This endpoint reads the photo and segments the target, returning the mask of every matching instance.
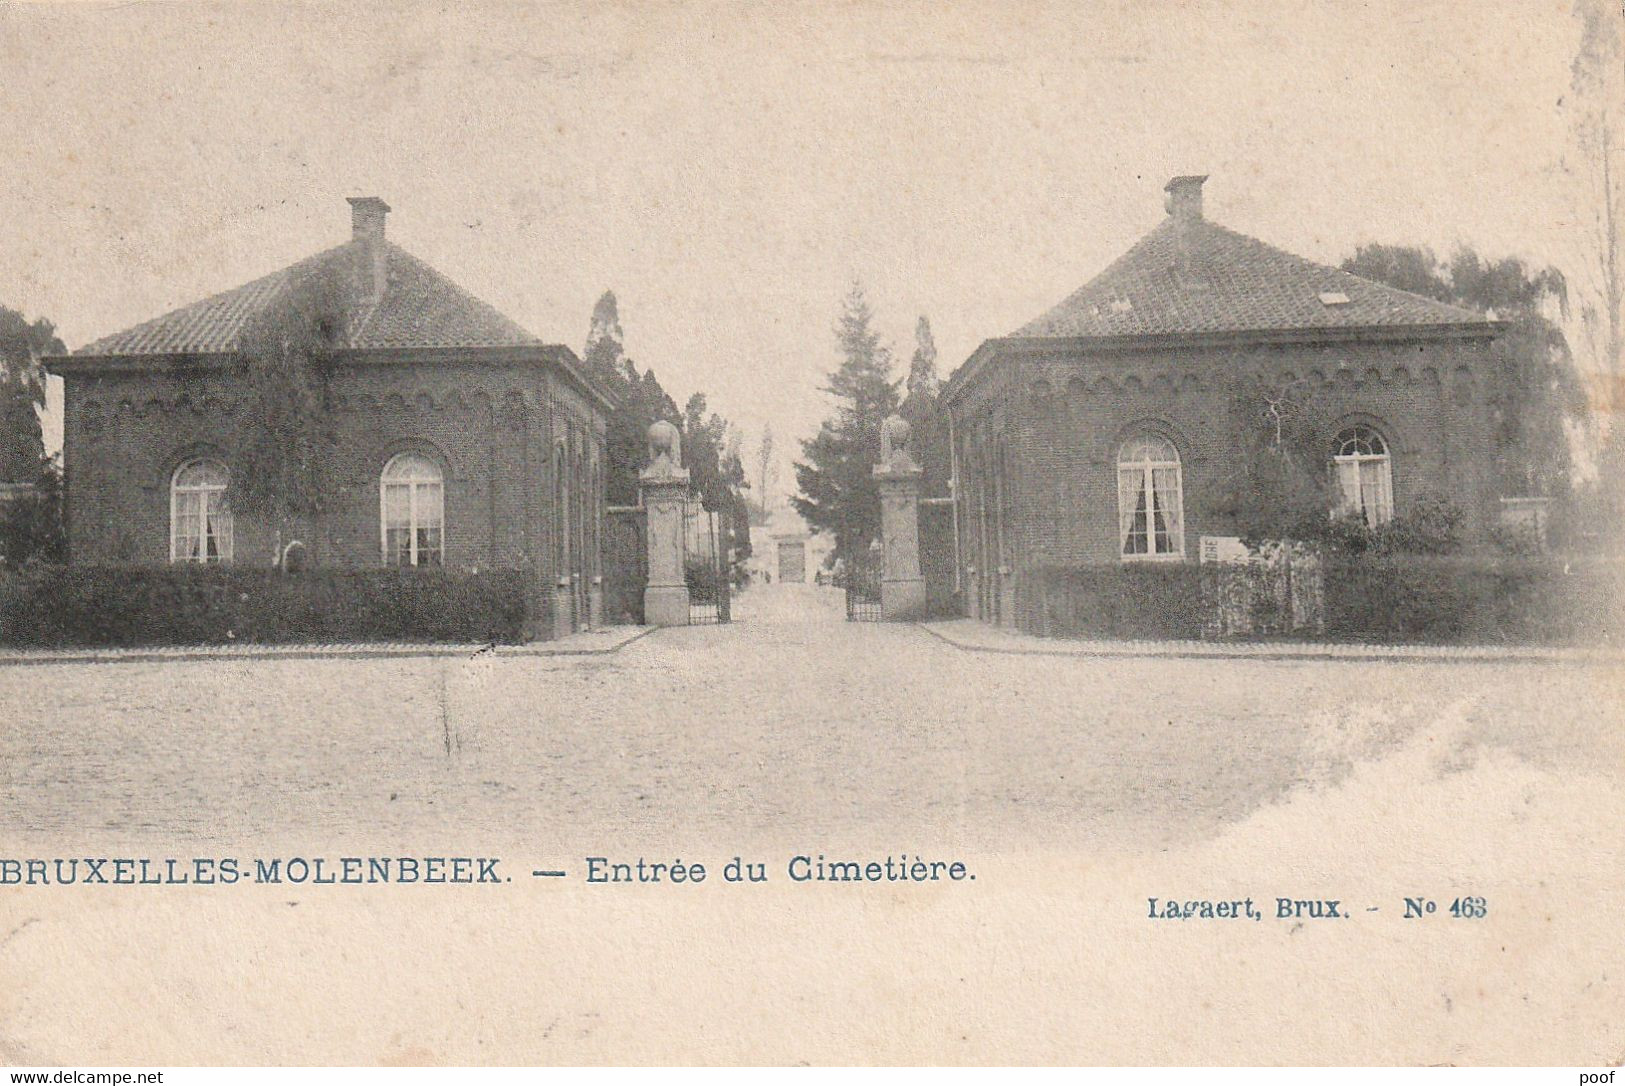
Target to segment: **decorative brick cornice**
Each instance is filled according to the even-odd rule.
[[[564,375],[570,383],[608,412],[617,405],[614,391],[587,377],[580,360],[564,345],[527,345],[511,347],[430,347],[351,350],[338,350],[333,356],[338,367],[458,366],[471,368],[547,366]],[[59,376],[97,376],[131,374],[174,376],[229,372],[243,365],[242,356],[232,351],[202,354],[80,355],[46,356],[40,360],[47,372]]]
[[[1240,331],[1159,335],[1100,337],[1005,337],[985,340],[953,374],[943,389],[943,402],[951,404],[962,398],[996,360],[1023,361],[1035,358],[1065,360],[1113,356],[1128,356],[1153,352],[1275,346],[1325,346],[1475,341],[1488,342],[1510,327],[1505,321],[1486,321],[1482,323]]]

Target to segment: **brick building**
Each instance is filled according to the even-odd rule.
[[[1230,404],[1239,377],[1310,399],[1325,422],[1322,443],[1336,505],[1377,525],[1405,512],[1426,495],[1446,499],[1462,511],[1468,543],[1484,540],[1497,515],[1493,411],[1486,392],[1491,342],[1502,326],[1488,318],[1307,261],[1210,222],[1202,212],[1203,177],[1177,177],[1167,184],[1167,217],[1114,263],[1058,306],[1005,337],[985,341],[955,373],[942,394],[951,423],[956,494],[957,578],[968,615],[1009,624],[1016,614],[1025,570],[1104,563],[1197,561],[1200,536],[1235,534],[1218,498],[1233,481],[1240,441]]]
[[[276,562],[296,539],[308,564],[351,567],[398,565],[466,570],[519,569],[534,574],[544,637],[586,625],[598,604],[604,507],[605,429],[614,394],[565,346],[544,343],[385,237],[387,205],[377,197],[352,198],[352,239],[271,275],[44,361],[65,382],[64,460],[70,561],[82,563]],[[307,283],[323,283],[339,311],[324,392],[329,433],[322,475],[330,489],[320,514],[274,524],[231,507],[256,430],[243,338],[262,316]]]

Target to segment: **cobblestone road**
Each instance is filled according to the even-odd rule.
[[[1596,1064],[1615,1058],[1625,1002],[1625,957],[1611,903],[1625,891],[1617,840],[1625,814],[1620,669],[1601,665],[1102,658],[967,653],[919,628],[843,623],[838,594],[810,589],[747,594],[734,626],[657,631],[608,656],[178,661],[0,667],[0,856],[498,856],[512,883],[498,886],[0,886],[0,1062],[62,1066],[266,1062],[296,1050],[317,1063],[861,1062],[875,1056],[909,1062]],[[855,861],[904,853],[965,861],[976,881],[911,885],[792,882],[787,857],[822,853]],[[704,861],[715,875],[742,853],[773,872],[763,886],[588,884],[585,857]],[[1256,898],[1272,918],[1281,897],[1341,899],[1350,921],[1183,922],[1147,919],[1148,899]],[[1485,920],[1452,920],[1446,910],[1456,894],[1488,902]],[[1404,896],[1438,897],[1438,918],[1402,920]],[[535,865],[566,870],[565,878],[530,878]]]
[[[918,832],[979,845],[1150,847],[1200,838],[1294,789],[1334,782],[1354,761],[1375,758],[1442,713],[1463,718],[1461,758],[1483,745],[1503,748],[1553,769],[1625,763],[1617,669],[1540,664],[1407,664],[1027,657],[962,652],[915,628],[842,622],[838,592],[778,586],[744,595],[735,625],[660,631],[611,656],[584,658],[253,660],[45,666],[0,670],[0,817],[12,841],[203,846],[264,840],[330,847],[363,837],[372,844],[489,842],[494,835],[580,847],[602,838],[791,838],[816,831],[823,840]]]

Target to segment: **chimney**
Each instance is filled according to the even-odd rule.
[[[346,198],[352,209],[352,221],[353,241],[382,241],[385,236],[385,222],[387,214],[391,209],[381,198],[374,196]]]
[[[352,241],[366,244],[370,276],[363,272],[364,282],[369,291],[368,300],[375,304],[382,299],[386,289],[388,276],[387,253],[384,245],[386,216],[391,209],[381,198],[374,196],[346,198],[352,209]]]
[[[1203,217],[1203,202],[1202,187],[1208,175],[1186,175],[1173,177],[1164,188],[1167,194],[1165,205],[1167,212],[1181,222],[1201,221]]]
[[[1165,187],[1166,196],[1165,207],[1173,225],[1176,250],[1174,273],[1177,283],[1188,289],[1201,289],[1206,285],[1192,253],[1192,227],[1203,220],[1202,187],[1207,175],[1174,176]]]

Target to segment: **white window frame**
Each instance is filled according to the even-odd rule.
[[[445,567],[447,536],[446,530],[444,473],[435,461],[422,453],[402,452],[387,461],[379,476],[379,504],[381,561],[386,566],[402,568],[422,568],[419,549],[419,531],[431,526],[420,522],[420,516],[427,516],[427,510],[422,510],[424,494],[430,490],[438,491],[439,533],[438,560],[430,565]],[[411,562],[404,565],[395,561],[389,543],[389,491],[391,487],[404,487],[407,492],[407,552]],[[399,474],[391,474],[402,464],[409,465],[409,469]]]
[[[1336,501],[1331,516],[1359,515],[1371,529],[1392,521],[1394,514],[1391,453],[1389,443],[1380,431],[1365,422],[1344,427],[1337,435],[1331,460],[1332,486]],[[1368,491],[1367,474],[1373,475],[1374,491]],[[1374,511],[1368,507],[1368,501],[1376,506]]]
[[[1159,561],[1182,561],[1186,557],[1182,467],[1177,448],[1172,441],[1153,431],[1132,435],[1120,444],[1117,457],[1118,529],[1119,557],[1124,562]],[[1163,551],[1130,552],[1128,548],[1133,518],[1141,498],[1146,501],[1148,549],[1156,546],[1155,516],[1159,494],[1155,485],[1155,474],[1158,470],[1173,471],[1172,520],[1169,533],[1169,550]],[[1133,485],[1134,500],[1125,508],[1125,498],[1129,492],[1125,485],[1125,472],[1136,475]],[[1162,446],[1171,455],[1154,457],[1145,452],[1152,443]],[[1141,456],[1129,460],[1128,453],[1138,444]]]
[[[170,488],[170,563],[230,564],[233,557],[233,520],[227,498],[230,482],[229,469],[216,458],[200,457],[187,460],[178,466],[172,474]],[[197,536],[185,538],[197,540],[195,552],[189,543],[183,550],[180,526],[183,501],[196,500]],[[183,476],[195,469],[212,469],[216,477],[194,482],[183,480]],[[211,537],[208,530],[212,524],[215,555],[207,554],[207,542]]]

